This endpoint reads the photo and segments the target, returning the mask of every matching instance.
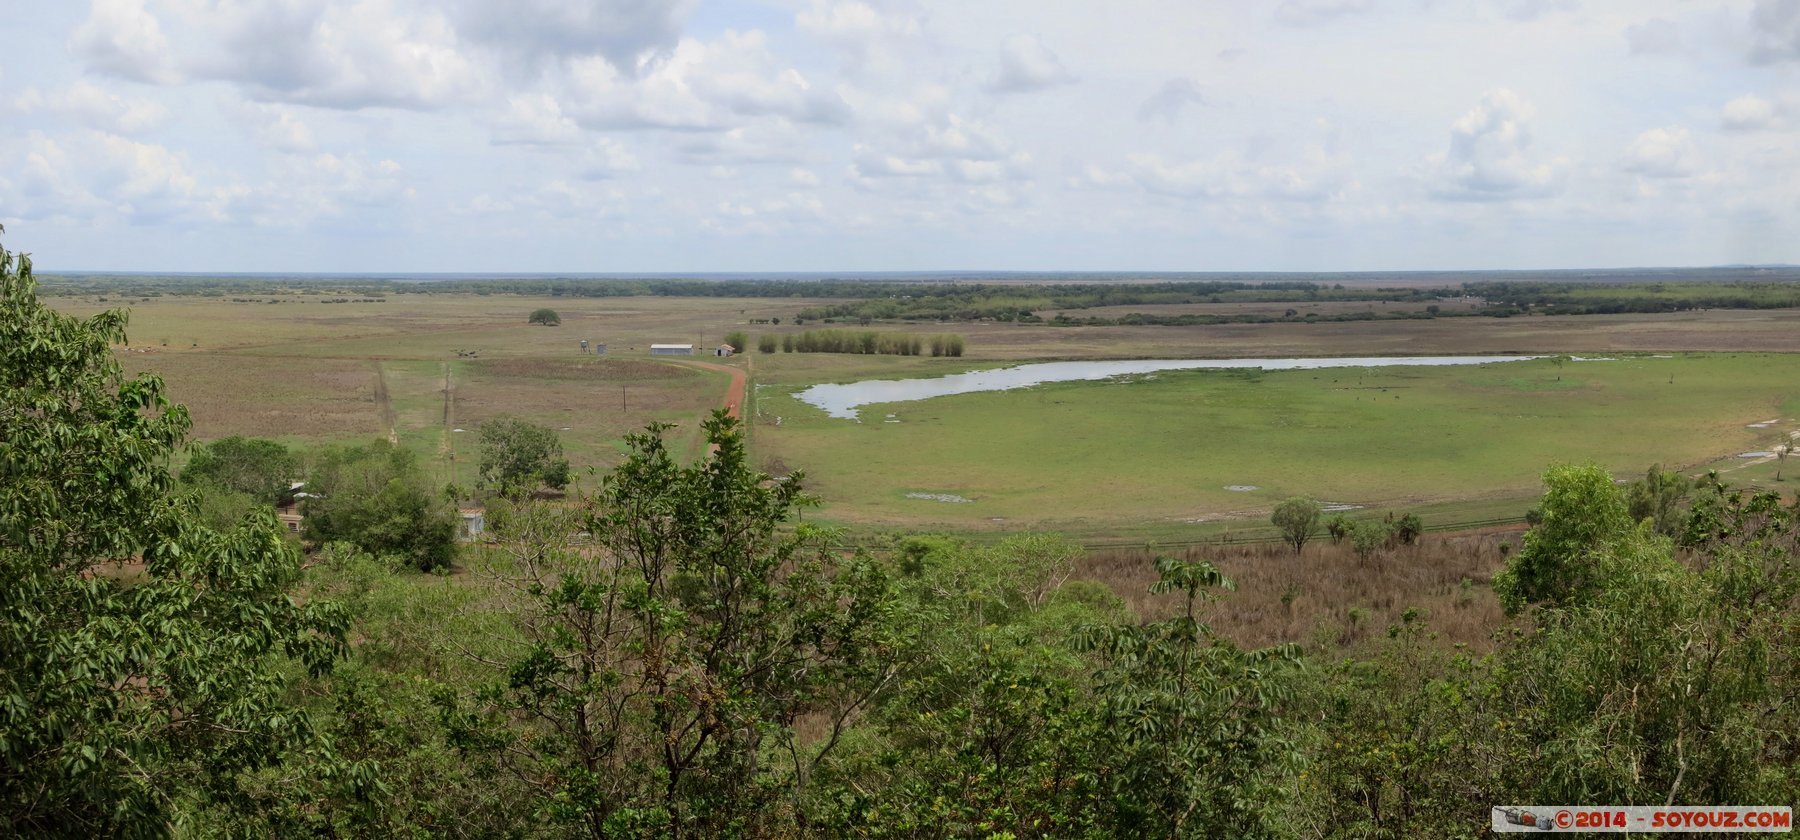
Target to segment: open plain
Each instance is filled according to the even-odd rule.
[[[752,456],[771,473],[804,470],[824,507],[812,516],[857,530],[932,529],[968,532],[1055,528],[1093,540],[1186,540],[1229,532],[1256,533],[1279,498],[1306,493],[1371,514],[1400,507],[1427,512],[1442,525],[1521,516],[1546,464],[1594,459],[1623,477],[1658,463],[1695,471],[1718,467],[1745,481],[1770,481],[1779,465],[1735,456],[1774,445],[1800,415],[1800,357],[1792,356],[1800,318],[1795,310],[1720,310],[1646,314],[1164,326],[1067,326],[982,322],[870,326],[967,337],[962,358],[755,352],[755,337],[814,329],[793,320],[813,299],[646,296],[605,298],[419,293],[340,303],[318,294],[53,299],[75,314],[123,305],[132,310],[127,369],[155,371],[192,411],[198,441],[234,434],[272,437],[302,448],[385,436],[411,447],[445,482],[474,482],[474,429],[485,419],[510,414],[557,430],[578,472],[617,463],[622,435],[652,421],[673,423],[677,451],[694,453],[699,418],[724,399],[727,374],[647,355],[651,342],[693,343],[708,360],[749,370]],[[933,376],[1037,360],[1455,354],[1625,354],[1610,362],[1514,362],[1481,368],[1177,372],[871,407],[864,423],[831,419],[792,396],[812,383]],[[725,360],[710,353],[733,330],[749,333],[751,351]],[[557,309],[561,326],[530,326],[526,315],[541,306]],[[605,357],[580,352],[581,339],[608,346]]]

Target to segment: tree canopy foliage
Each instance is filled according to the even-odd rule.
[[[1611,473],[1593,464],[1577,466],[1565,465],[1550,468],[1545,475],[1547,490],[1539,508],[1541,521],[1527,533],[1521,548],[1497,576],[1493,584],[1503,606],[1509,613],[1517,613],[1530,603],[1569,604],[1595,593],[1617,569],[1612,567],[1613,550],[1622,548],[1634,533],[1625,498],[1614,485]]]
[[[273,506],[281,502],[292,483],[301,473],[299,459],[279,442],[267,439],[232,436],[193,447],[192,457],[179,476],[183,482],[194,485],[208,485],[247,495],[257,504]]]
[[[231,804],[233,775],[273,763],[284,751],[311,740],[306,715],[286,704],[294,668],[319,675],[329,667],[344,640],[345,614],[328,600],[298,603],[287,595],[301,575],[297,554],[268,512],[221,532],[199,524],[186,496],[172,495],[168,460],[189,427],[185,409],[168,404],[156,376],[124,377],[111,349],[125,338],[126,314],[110,310],[83,320],[53,312],[37,299],[29,258],[0,250],[0,581],[0,787],[0,834],[57,836],[162,836],[178,816],[177,797]]]
[[[1285,542],[1299,554],[1318,526],[1324,512],[1318,501],[1309,497],[1291,497],[1277,505],[1271,516],[1271,521],[1280,531]]]
[[[307,482],[309,496],[303,505],[305,536],[318,545],[343,540],[375,555],[399,557],[422,571],[448,567],[452,561],[458,527],[448,502],[433,495],[412,451],[380,439],[365,445],[332,448],[318,457]]]
[[[561,491],[570,481],[570,465],[554,430],[511,417],[499,417],[484,422],[478,427],[480,451],[479,478],[482,488],[506,497],[517,497],[542,487]]]
[[[550,326],[558,326],[561,322],[559,314],[553,309],[545,307],[534,310],[528,317],[528,323],[535,325]]]

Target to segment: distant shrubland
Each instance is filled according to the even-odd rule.
[[[917,334],[873,331],[829,330],[811,330],[782,337],[782,348],[788,352],[902,355],[962,356],[964,348],[964,338],[959,335],[938,334],[923,336]]]

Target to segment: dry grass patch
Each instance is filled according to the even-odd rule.
[[[570,358],[514,358],[485,360],[467,365],[471,373],[496,378],[518,378],[596,383],[636,382],[679,379],[692,375],[691,371],[660,362],[588,357]]]
[[[127,372],[152,371],[164,377],[171,401],[187,405],[193,420],[192,438],[204,440],[233,435],[287,438],[332,438],[381,433],[381,412],[375,397],[375,375],[366,361],[302,358],[275,359],[202,354],[127,354],[123,360]]]
[[[1173,616],[1180,606],[1174,596],[1155,596],[1147,591],[1157,577],[1151,563],[1158,553],[1213,562],[1236,581],[1237,591],[1224,593],[1206,612],[1212,628],[1243,645],[1260,646],[1284,642],[1304,643],[1321,649],[1351,646],[1399,621],[1401,613],[1411,606],[1425,610],[1429,626],[1448,643],[1462,643],[1481,651],[1489,647],[1491,634],[1504,618],[1488,582],[1504,563],[1499,543],[1517,544],[1521,530],[1486,533],[1425,535],[1417,545],[1400,547],[1363,560],[1346,546],[1320,542],[1309,544],[1302,556],[1280,545],[1204,546],[1157,552],[1146,549],[1096,551],[1085,557],[1075,576],[1106,584],[1145,620]]]

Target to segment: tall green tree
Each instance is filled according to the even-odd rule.
[[[1529,603],[1564,604],[1589,596],[1600,587],[1609,571],[1606,548],[1630,536],[1633,530],[1626,500],[1614,484],[1610,473],[1594,464],[1577,466],[1563,465],[1550,468],[1545,474],[1546,492],[1540,506],[1540,519],[1524,537],[1522,547],[1495,578],[1494,587],[1506,612],[1516,614]]]
[[[172,831],[176,799],[230,800],[232,775],[272,763],[286,750],[311,738],[307,720],[284,702],[292,661],[316,673],[327,670],[343,643],[344,613],[326,599],[298,603],[288,595],[301,573],[296,551],[283,540],[272,513],[260,513],[227,532],[199,525],[188,496],[172,495],[168,459],[190,426],[185,408],[170,405],[156,376],[124,377],[111,347],[125,340],[126,313],[111,310],[83,320],[49,310],[37,298],[29,259],[0,250],[0,581],[0,789],[0,835],[159,837]]]
[[[474,697],[442,697],[455,742],[475,754],[499,748],[541,797],[541,812],[552,821],[593,837],[696,837],[769,835],[782,825],[805,824],[805,791],[810,777],[896,666],[882,653],[889,599],[886,572],[869,558],[837,559],[826,531],[789,521],[804,498],[796,475],[777,482],[750,468],[737,421],[719,410],[704,423],[712,453],[694,465],[679,465],[663,444],[661,424],[627,438],[630,454],[579,511],[541,505],[499,506],[493,523],[505,556],[489,567],[498,590],[512,597],[514,657],[503,664],[505,678]],[[825,735],[808,740],[795,731],[802,718],[818,722]],[[568,542],[579,527],[593,534],[601,551]]]
[[[311,495],[303,505],[305,537],[319,546],[334,541],[349,542],[372,554],[402,558],[420,571],[448,567],[453,560],[458,526],[448,506],[431,489],[412,452],[381,439],[360,447],[339,447],[322,453],[307,482]]]
[[[478,428],[480,449],[479,480],[483,488],[507,497],[517,497],[542,487],[559,490],[568,485],[571,467],[554,430],[511,417],[500,417],[483,422]]]
[[[560,316],[554,309],[546,308],[539,308],[531,313],[528,317],[528,324],[547,326],[560,326]]]
[[[192,485],[209,485],[247,495],[258,504],[271,506],[279,503],[292,483],[300,474],[299,459],[282,444],[268,439],[232,436],[194,447],[191,459],[179,476],[183,482]]]

